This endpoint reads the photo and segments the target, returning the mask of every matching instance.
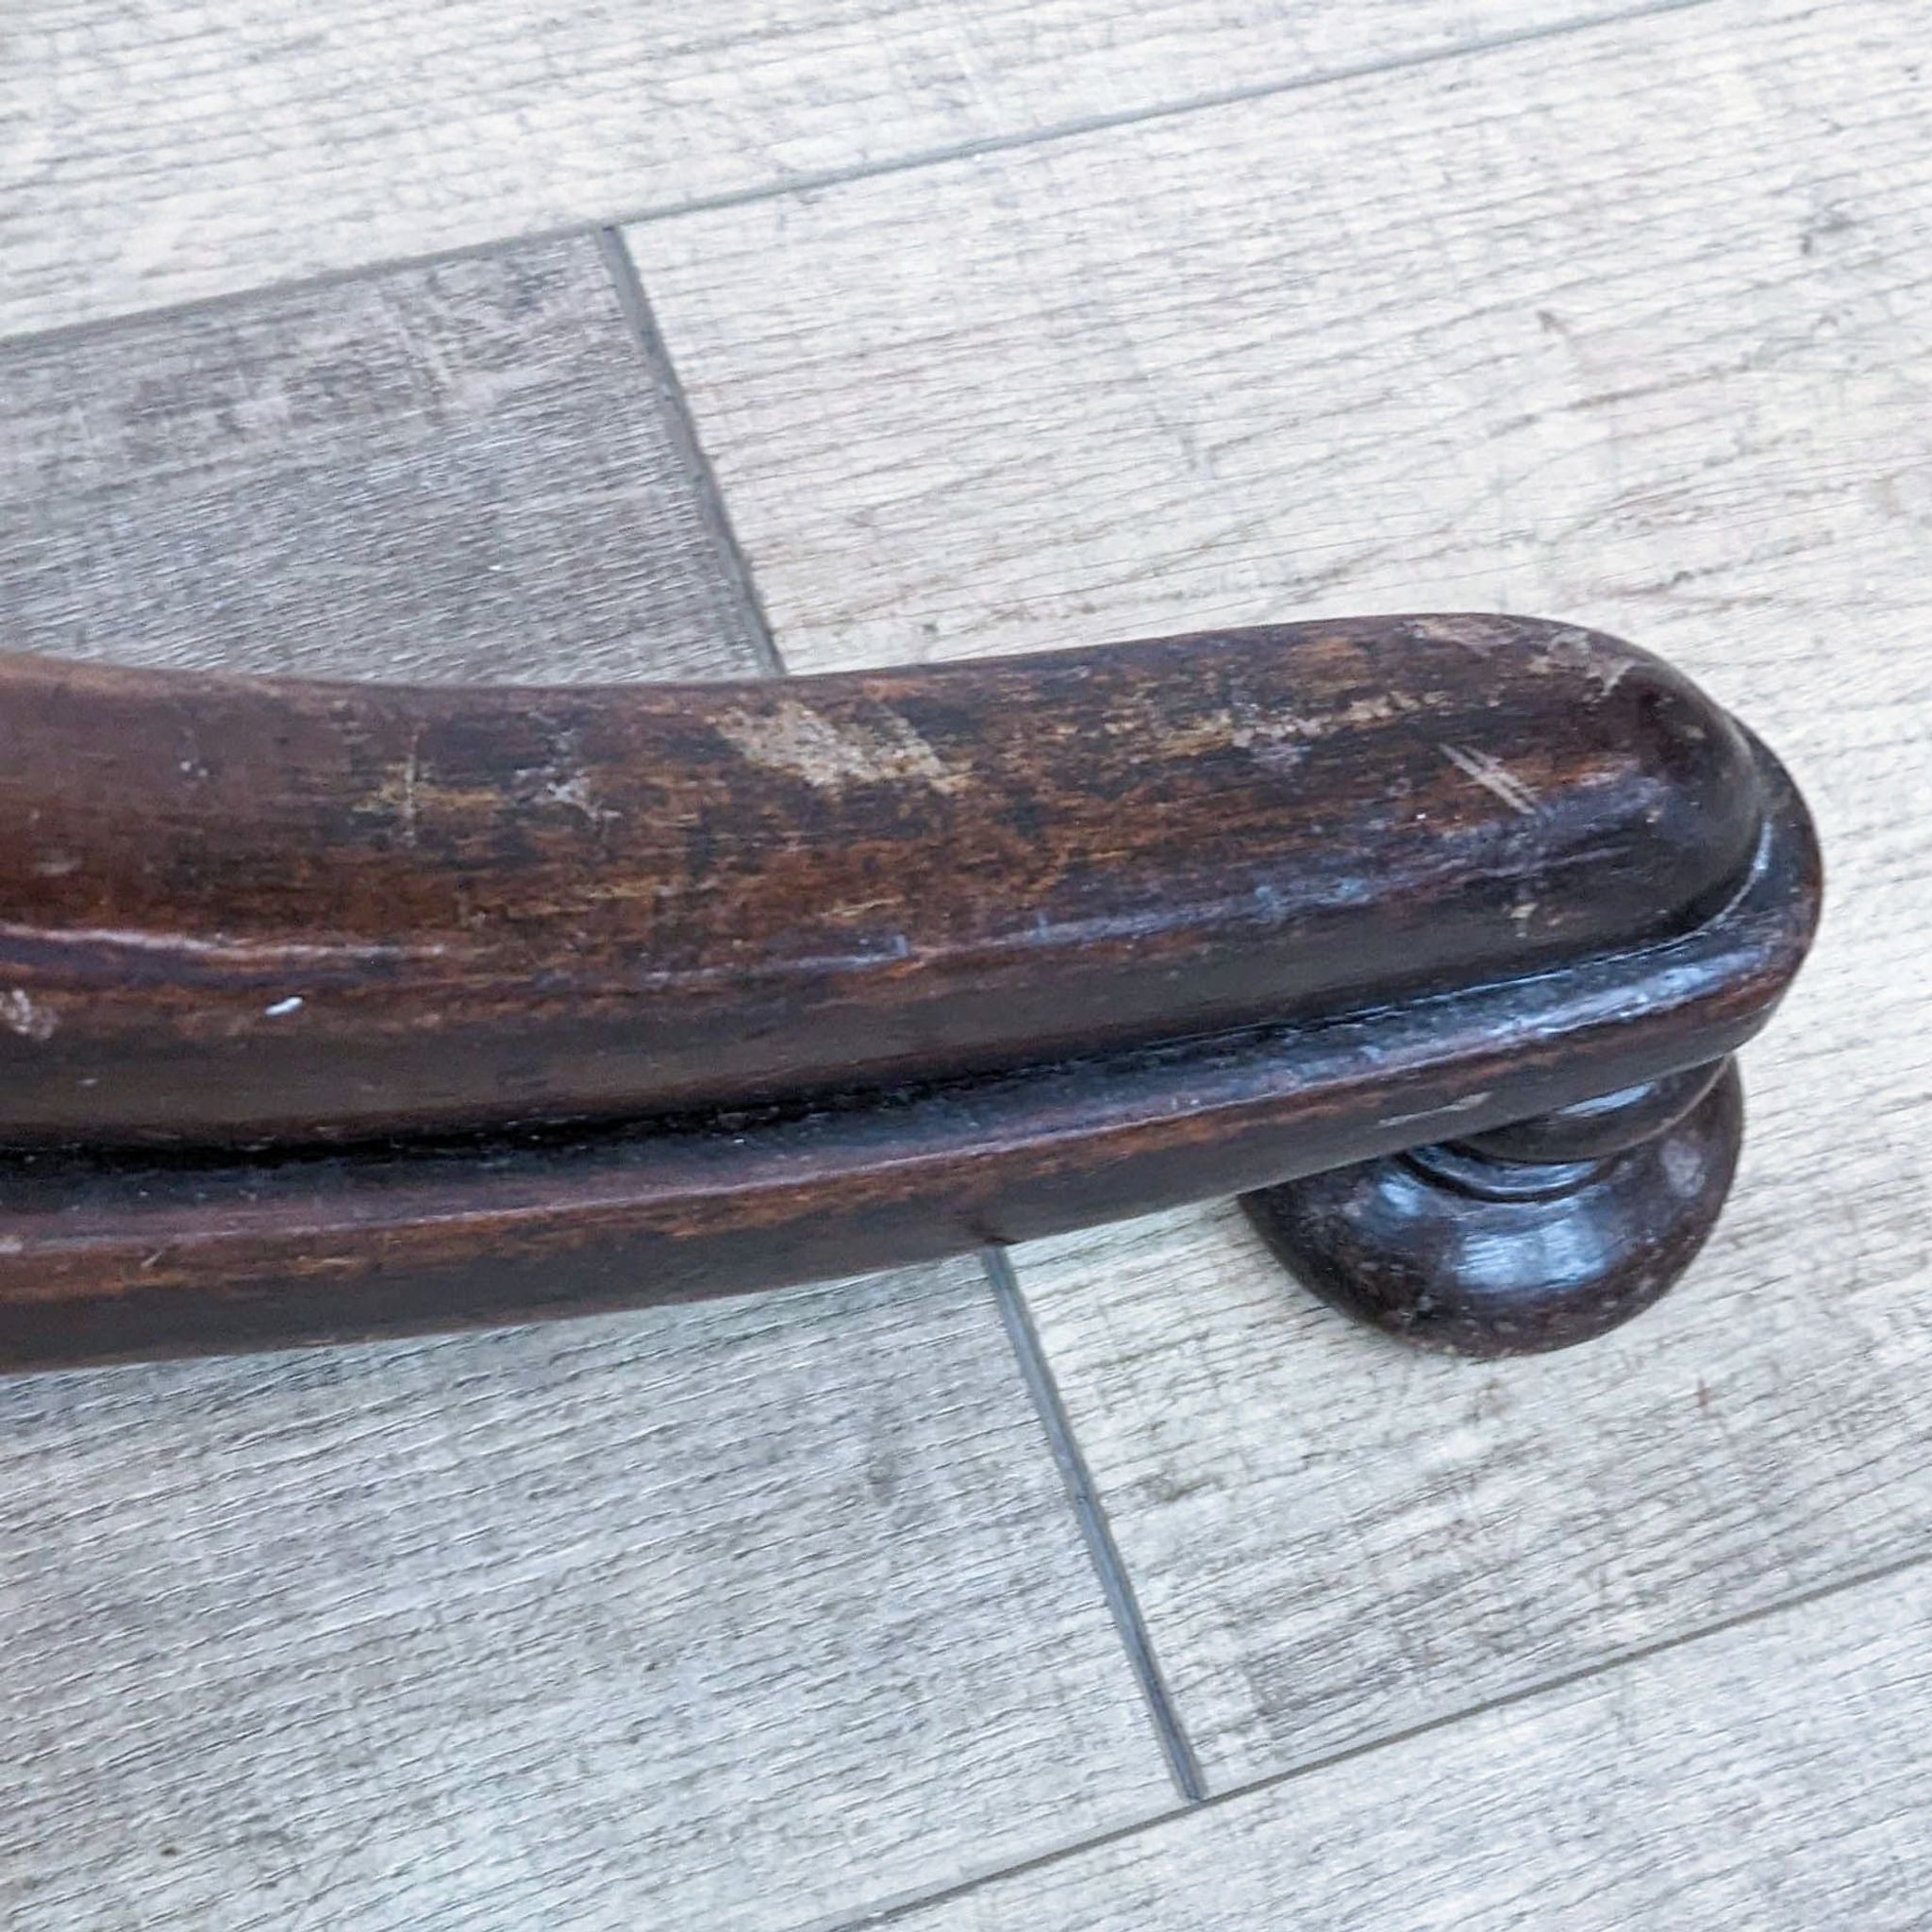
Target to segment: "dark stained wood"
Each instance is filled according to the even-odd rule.
[[[1665,1132],[1690,1112],[1724,1074],[1726,1063],[1714,1061],[1607,1093],[1596,1094],[1573,1106],[1461,1139],[1452,1144],[1457,1149],[1497,1161],[1545,1164],[1592,1160],[1626,1151]]]
[[[1664,1121],[1594,1158],[1505,1158],[1459,1146],[1423,1147],[1248,1193],[1242,1204],[1270,1246],[1303,1284],[1355,1319],[1419,1347],[1482,1357],[1539,1353],[1594,1339],[1649,1307],[1676,1281],[1714,1226],[1733,1177],[1743,1133],[1741,1086],[1733,1062],[1725,1061],[1709,1074],[1701,1068],[1634,1090],[1625,1118]],[[1579,1114],[1601,1125],[1602,1110],[1588,1106],[1553,1115],[1552,1148],[1568,1140]],[[1538,1138],[1526,1122],[1510,1132],[1511,1145]]]
[[[1754,762],[1737,727],[1666,665],[1606,637],[1532,621],[1452,617],[1353,621],[1216,634],[998,662],[739,685],[521,689],[344,686],[143,673],[16,658],[0,666],[0,1137],[18,1144],[337,1140],[752,1104],[831,1090],[944,1079],[1510,977],[1690,928],[1737,887],[1763,819]]]
[[[897,782],[868,774],[805,813],[808,824],[842,813],[889,853],[926,854],[927,870],[901,874],[874,854],[874,888],[891,893],[927,949],[897,960],[934,1015],[965,1015],[980,1029],[932,1036],[985,1063],[920,1079],[803,1091],[606,1124],[328,1144],[142,1150],[125,1145],[126,1090],[109,1092],[91,1145],[18,1147],[0,1178],[0,1361],[14,1365],[227,1348],[559,1314],[765,1287],[959,1252],[1308,1174],[1420,1144],[1470,1139],[1729,1055],[1764,1023],[1807,947],[1820,889],[1810,822],[1772,757],[1648,658],[1554,647],[1550,628],[1496,620],[1407,620],[1120,647],[1102,655],[821,682],[801,713],[889,739],[890,715],[911,720],[941,769],[983,759],[989,795],[1007,747],[1054,742],[1052,718],[1079,720],[1052,763],[1027,767],[1057,815],[1028,822],[1046,850],[1077,826],[1089,866],[1072,885],[1064,866],[1023,872],[1017,855],[1036,848],[1011,830],[976,883],[946,835],[993,824],[977,780],[903,838],[896,818],[879,825],[862,796]],[[796,1078],[814,1029],[839,1020],[844,974],[771,933],[778,984],[797,989],[796,1011],[731,972],[727,909],[784,908],[808,924],[821,902],[797,886],[848,877],[849,855],[788,832],[791,791],[759,791],[761,761],[709,743],[748,718],[779,716],[794,688],[590,695],[641,733],[685,731],[687,774],[655,764],[619,791],[633,737],[598,741],[597,783],[629,801],[648,784],[762,803],[764,841],[746,838],[715,895],[691,901],[682,936],[704,958],[699,905],[716,920],[714,981],[660,982],[689,1015],[737,995],[768,1073]],[[1224,693],[1231,661],[1252,695],[1267,664],[1348,658],[1406,694],[1405,665],[1424,667],[1429,716],[1457,715],[1465,756],[1432,763],[1380,708],[1352,713],[1273,776],[1224,722],[1191,749],[1182,666]],[[368,695],[196,683],[170,686],[185,718],[215,699],[265,733],[278,704],[295,750],[290,771],[335,774],[319,750],[363,742],[339,726]],[[397,878],[431,932],[453,897],[436,859],[460,874],[461,846],[351,838],[341,867]],[[262,883],[245,903],[275,908],[264,933],[358,930],[375,899],[334,872],[331,854],[291,860],[330,915],[302,926],[301,894]],[[16,738],[38,780],[58,789],[45,754],[90,705],[162,702],[166,691],[115,680],[59,686],[43,714],[58,729]],[[541,819],[496,880],[533,887],[527,916],[557,931],[559,855],[591,851],[559,820],[554,851]],[[1238,965],[1221,984],[1300,1007],[1294,1017],[1212,1032],[1189,961]],[[1051,974],[995,944],[1002,883],[1031,911],[1067,922]],[[348,1111],[382,1090],[391,1051],[374,1031],[339,1041],[330,1099]],[[500,1002],[478,1009],[540,1034],[558,1009],[510,973],[462,983]],[[205,976],[157,976],[157,1014],[232,996],[235,967],[218,957]],[[1096,931],[1067,909],[1103,890],[1108,865],[1134,895],[1140,924],[1100,920]],[[1080,774],[1098,771],[1121,798],[1167,812],[1153,831],[1120,810],[1112,841]],[[132,904],[223,904],[224,876],[190,858],[178,891]],[[278,826],[257,823],[239,848],[262,868],[310,793],[291,782]],[[109,975],[73,982],[138,1024],[139,1001]],[[1291,909],[1281,925],[1245,910],[1261,869]],[[996,1011],[974,998],[976,962],[1007,968],[1008,1001]],[[1324,715],[1274,684],[1262,721]],[[905,981],[849,969],[886,1014]],[[258,741],[239,727],[209,736],[245,767]],[[625,818],[625,855],[655,860],[640,822]],[[665,1034],[674,1079],[704,1072]],[[432,1053],[442,1024],[430,1005],[412,1009]],[[1633,689],[1652,695],[1625,710],[1590,702]],[[1273,818],[1242,793],[1277,784]],[[1144,1036],[1121,1041],[1122,1003]]]

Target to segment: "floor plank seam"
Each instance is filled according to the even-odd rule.
[[[689,401],[658,325],[630,251],[616,227],[603,226],[596,231],[597,245],[627,323],[637,340],[651,381],[660,396],[662,419],[679,463],[687,472],[700,520],[715,552],[720,570],[740,610],[760,668],[768,676],[783,676],[787,672],[746,558],[734,527],[712,464],[702,444]]]
[[[1521,1705],[1679,1649],[1712,1640],[1822,1601],[1880,1584],[1932,1564],[1932,1551],[1859,1573],[1614,1656],[1383,1736],[1341,1749],[1249,1781],[1201,1796],[1198,1800],[1005,1867],[982,1873],[944,1889],[823,1928],[823,1932],[866,1932],[910,1918],[1007,1880],[1050,1867],[1200,1813],[1213,1810],[1499,1710]]]
[[[1082,1540],[1088,1551],[1177,1790],[1190,1806],[1203,1802],[1206,1795],[1199,1765],[1154,1653],[1152,1640],[1093,1481],[1073,1430],[1013,1270],[1003,1249],[991,1248],[983,1257],[998,1310],[1075,1512]]]
[[[0,335],[0,353],[15,347],[46,346],[122,326],[208,311],[373,275],[479,258],[541,243],[606,233],[756,204],[1111,131],[1516,48],[1707,7],[1716,0],[1641,0],[1637,5],[1591,12],[1436,47],[1424,47],[1261,82],[985,136],[842,167],[795,173],[778,180],[580,220],[301,275],[284,276],[221,293]]]
[[[721,210],[1013,151],[1228,108],[1528,45],[1711,5],[1714,0],[1641,0],[1634,6],[1588,12],[1436,47],[1424,47],[1138,107],[1067,118],[1022,131],[988,135],[883,159],[792,175],[783,183],[702,195],[618,218],[618,225],[633,226]]]

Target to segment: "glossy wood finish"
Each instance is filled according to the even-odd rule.
[[[1250,1193],[1243,1204],[1270,1246],[1300,1281],[1341,1310],[1406,1342],[1441,1352],[1488,1357],[1539,1353],[1591,1340],[1641,1313],[1667,1291],[1694,1257],[1716,1221],[1733,1177],[1742,1137],[1741,1086],[1728,1061],[1714,1081],[1695,1069],[1696,1102],[1670,1112],[1668,1122],[1597,1158],[1507,1158],[1455,1145],[1420,1148]],[[1669,1078],[1636,1090],[1635,1116],[1658,1091],[1674,1100],[1682,1081]],[[1556,1114],[1558,1139],[1577,1114],[1601,1115],[1588,1105]],[[1513,1130],[1513,1145],[1531,1139],[1527,1122]]]
[[[579,695],[581,741],[603,756],[588,798],[625,797],[613,849],[682,882],[660,960],[625,871],[570,813],[544,818],[522,765],[484,800],[417,806],[416,836],[348,834],[342,858],[288,838],[319,773],[370,786],[386,766],[346,724],[382,716],[383,693],[24,672],[46,734],[14,733],[17,810],[32,778],[113,857],[106,815],[45,750],[137,746],[121,767],[186,800],[239,857],[231,873],[164,820],[106,880],[52,878],[45,900],[103,919],[253,907],[265,947],[347,929],[357,971],[312,978],[321,1041],[250,1022],[210,1057],[235,1079],[192,1078],[200,1018],[269,994],[232,923],[214,945],[164,938],[145,952],[92,926],[13,941],[44,974],[24,997],[13,1058],[93,1053],[96,1086],[19,1083],[18,1115],[47,1095],[92,1123],[92,1144],[17,1149],[1,1182],[0,1357],[16,1365],[391,1332],[729,1292],[951,1254],[1269,1183],[1557,1109],[1729,1053],[1762,1024],[1799,964],[1817,913],[1818,859],[1805,810],[1774,761],[1681,680],[1629,648],[1524,621],[1427,618],[1217,636],[988,667],[823,680],[805,696],[738,687]],[[475,1058],[519,1037],[549,1096],[576,1109],[614,1090],[589,1040],[624,1040],[619,1016],[662,1049],[617,1058],[660,1101],[731,1068],[735,1103],[619,1122],[318,1145],[425,1065],[478,1102]],[[171,1066],[185,1096],[171,1118],[232,1130],[298,1078],[335,1111],[274,1147],[138,1150]],[[157,767],[154,718],[192,729],[206,702],[232,763],[178,785]],[[558,727],[562,698],[455,694],[491,748]],[[824,943],[864,882],[919,940],[828,961]],[[727,862],[717,841],[649,837],[651,798],[695,797],[749,820]],[[240,787],[280,733],[293,755],[275,814]],[[826,1031],[875,1077],[822,1095]],[[451,914],[465,891],[495,909],[472,952]],[[146,1015],[167,1050],[115,1057]],[[644,763],[629,732],[683,749],[684,762]],[[408,945],[410,905],[452,951]],[[469,742],[450,724],[417,778]],[[268,877],[276,850],[308,851],[287,881]],[[731,973],[757,931],[769,967]],[[757,738],[751,720],[790,720],[784,740]],[[174,854],[171,891],[142,870]],[[1259,1008],[1296,1016],[1228,1029]]]
[[[1749,753],[1735,727],[1669,667],[1608,638],[1531,621],[1448,617],[1287,626],[971,665],[736,685],[545,689],[350,686],[146,674],[25,658],[0,662],[0,1137],[16,1143],[313,1139],[752,1104],[806,1092],[973,1074],[1509,976],[1686,928],[1715,908],[1743,873],[1762,815]]]
[[[1725,1073],[1724,1062],[1710,1062],[1622,1090],[1592,1096],[1575,1105],[1481,1133],[1459,1137],[1455,1149],[1503,1162],[1560,1163],[1591,1160],[1620,1153],[1671,1128],[1696,1106]]]

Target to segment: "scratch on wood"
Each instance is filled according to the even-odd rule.
[[[1568,629],[1557,632],[1545,648],[1532,658],[1530,669],[1541,673],[1562,670],[1579,673],[1594,681],[1602,696],[1607,697],[1635,665],[1635,659],[1615,650],[1607,641],[1579,629]]]
[[[1463,1095],[1455,1100],[1416,1111],[1378,1117],[1377,1125],[1384,1127],[1397,1127],[1472,1110],[1487,1102],[1491,1096],[1487,1089]]]
[[[1424,641],[1462,647],[1480,657],[1486,657],[1509,642],[1506,623],[1478,615],[1417,616],[1407,622],[1412,634]]]
[[[1533,816],[1537,808],[1536,795],[1533,791],[1491,755],[1442,742],[1439,748],[1446,758],[1465,774],[1521,815]]]
[[[417,826],[417,809],[416,790],[420,770],[420,734],[412,736],[403,775],[401,809],[405,843],[413,847],[416,841]]]

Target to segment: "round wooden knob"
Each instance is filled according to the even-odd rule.
[[[1482,1357],[1542,1352],[1591,1340],[1636,1315],[1664,1293],[1687,1268],[1716,1221],[1731,1182],[1742,1139],[1741,1085],[1729,1060],[1617,1095],[1594,1115],[1578,1107],[1463,1143],[1414,1149],[1249,1193],[1243,1205],[1274,1253],[1307,1288],[1351,1317],[1419,1347]],[[1591,1124],[1607,1144],[1648,1119],[1650,1134],[1591,1158],[1572,1158],[1565,1152],[1588,1144]],[[1499,1143],[1540,1150],[1534,1158],[1504,1158],[1491,1150]]]

